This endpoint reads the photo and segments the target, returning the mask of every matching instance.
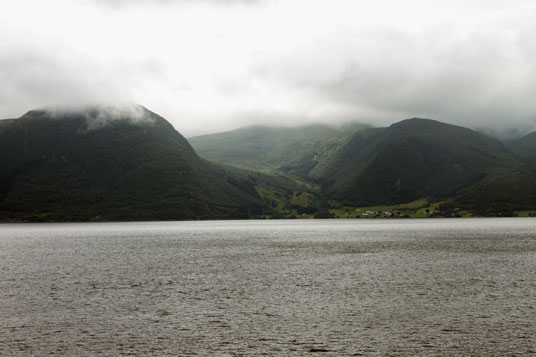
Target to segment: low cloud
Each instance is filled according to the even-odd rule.
[[[120,92],[124,90],[116,84],[111,83],[107,70],[83,57],[71,56],[63,57],[40,51],[12,49],[0,58],[1,75],[0,98],[0,107],[12,107],[29,108],[46,105],[81,105],[89,103],[107,103],[114,102],[121,97]]]
[[[235,5],[256,5],[269,0],[89,0],[94,2],[99,5],[102,5],[119,8],[135,6],[162,5],[190,5],[209,4],[218,6]]]
[[[107,107],[117,106],[121,110],[129,109],[130,105],[125,103],[135,102],[133,89],[143,87],[146,80],[152,78],[159,80],[163,75],[157,61],[144,59],[131,61],[123,59],[104,61],[69,48],[60,43],[50,41],[47,46],[31,46],[17,45],[0,47],[0,83],[0,108],[4,109],[3,118],[17,116],[31,109],[49,107],[68,109],[83,108],[90,106]]]
[[[446,44],[436,33],[422,34],[387,33],[370,30],[357,33],[350,32],[333,34],[328,41],[309,44],[295,49],[278,58],[263,58],[251,68],[249,75],[261,82],[267,83],[310,98],[308,109],[303,107],[304,115],[328,104],[345,112],[354,112],[357,119],[380,124],[386,124],[409,117],[427,117],[473,127],[487,127],[496,130],[507,129],[517,125],[525,130],[536,129],[536,102],[530,99],[536,94],[536,65],[532,55],[518,39],[527,37],[526,33],[520,33],[513,39],[498,33],[480,33],[463,34]]]
[[[155,118],[146,109],[139,105],[132,103],[116,103],[112,106],[98,105],[99,104],[80,106],[78,105],[70,106],[48,107],[44,109],[51,118],[59,120],[81,114],[84,116],[86,122],[87,130],[90,131],[101,129],[117,121],[127,122],[131,124],[150,124],[155,122]]]
[[[262,124],[293,125],[358,121],[380,127],[410,117],[425,117],[497,133],[520,133],[536,129],[536,56],[534,16],[536,9],[531,1],[514,0],[515,5],[505,0],[464,2],[460,0],[429,2],[421,0],[409,0],[403,4],[392,0],[381,0],[368,4],[351,0],[334,0],[330,2],[309,2],[301,0],[88,0],[81,2],[55,0],[52,4],[33,0],[7,1],[0,6],[0,117],[15,117],[34,107],[98,104],[107,105],[128,101],[146,105],[172,122],[186,136],[231,129],[244,125]]]

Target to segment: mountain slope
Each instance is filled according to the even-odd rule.
[[[431,120],[414,118],[394,124],[387,128],[381,128],[355,134],[345,147],[338,152],[332,164],[319,179],[324,183],[323,188],[324,196],[350,204],[386,204],[408,202],[422,197],[443,198],[455,196],[458,191],[474,184],[486,177],[492,168],[507,165],[515,160],[501,142],[468,129]]]
[[[498,215],[517,210],[532,210],[536,208],[536,173],[536,133],[532,133],[508,143],[508,148],[515,157],[509,162],[491,170],[487,176],[481,181],[460,191],[453,204],[465,207],[480,215]]]
[[[509,150],[499,141],[471,130],[426,119],[408,119],[384,128],[351,128],[340,130],[320,125],[293,129],[253,127],[191,139],[208,156],[267,172],[280,172],[279,176],[213,163],[198,156],[190,144],[166,120],[142,107],[126,109],[96,108],[74,111],[34,110],[19,118],[0,121],[0,220],[144,220],[169,219],[248,218],[268,215],[272,218],[315,213],[320,207],[325,211],[333,203],[351,206],[390,205],[427,198],[435,202],[441,201],[445,211],[461,208],[483,215],[500,215],[536,208],[536,166],[534,162],[534,136],[530,135],[510,144]],[[306,181],[311,184],[307,190],[294,182]]]
[[[509,143],[508,147],[521,158],[533,164],[536,164],[536,132],[533,132]]]
[[[242,128],[227,132],[194,137],[188,139],[200,156],[213,161],[240,167],[270,172],[277,170],[299,177],[307,178],[310,171],[317,165],[329,161],[330,155],[346,142],[352,133],[366,127],[364,124],[354,123],[337,128],[325,125],[313,125],[287,128],[283,127],[254,126]]]
[[[536,209],[536,184],[534,180],[536,176],[536,168],[533,166],[519,165],[512,167],[501,167],[492,169],[488,175],[482,180],[470,186],[459,191],[458,194],[450,204],[451,208],[455,206],[468,210],[477,215],[489,216],[512,215],[517,210],[532,210]]]
[[[0,218],[43,220],[134,219],[180,219],[244,217],[262,213],[261,198],[257,192],[256,185],[288,185],[274,177],[268,184],[266,177],[255,173],[218,166],[200,158],[185,139],[164,119],[142,107],[138,107],[133,111],[122,112],[115,109],[91,108],[84,111],[55,113],[45,110],[30,111],[19,119],[3,123],[0,127]]]

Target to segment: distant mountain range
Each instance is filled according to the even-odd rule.
[[[173,219],[274,218],[327,213],[334,207],[357,207],[399,204],[422,199],[440,203],[440,211],[464,210],[479,215],[510,215],[517,211],[536,209],[536,132],[505,144],[498,140],[468,129],[425,119],[408,119],[384,128],[374,128],[357,123],[339,127],[316,125],[293,128],[254,126],[222,133],[193,137],[188,141],[163,118],[139,105],[130,109],[94,107],[77,110],[32,110],[19,119],[0,120],[0,221],[168,220]]]
[[[307,174],[310,168],[325,160],[349,139],[352,134],[370,126],[360,123],[351,123],[340,126],[314,125],[295,127],[282,127],[252,126],[221,133],[199,136],[188,139],[199,155],[209,160],[245,168],[271,172],[275,169],[279,169],[284,172],[289,172],[299,176]]]
[[[386,205],[403,203],[423,198],[433,201],[447,201],[444,205],[471,210],[473,213],[485,215],[509,214],[516,210],[534,209],[536,205],[536,181],[530,179],[536,172],[536,132],[510,142],[508,146],[499,140],[465,128],[427,119],[413,118],[396,123],[386,128],[374,128],[358,127],[354,130],[338,130],[325,125],[291,129],[259,127],[251,127],[224,133],[200,136],[189,139],[195,150],[208,159],[227,164],[238,164],[242,167],[254,169],[261,167],[273,173],[278,171],[317,186],[320,200],[326,202],[335,201],[348,206]],[[258,142],[258,137],[262,137],[262,144],[255,153],[248,149]],[[304,150],[293,150],[296,146]]]

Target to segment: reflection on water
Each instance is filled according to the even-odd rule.
[[[311,353],[329,355],[536,355],[536,219],[428,219],[420,220],[240,221],[222,222],[181,222],[0,225],[0,346],[4,355],[92,354],[185,355],[306,355]]]

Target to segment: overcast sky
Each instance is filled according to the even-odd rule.
[[[536,0],[438,0],[322,0],[2,0],[0,4],[0,118],[18,117],[29,109],[52,105],[127,102],[139,103],[165,117],[185,136],[226,130],[257,123],[292,124],[357,120],[375,125],[386,125],[409,117],[425,117],[476,128],[535,130],[536,124]]]

